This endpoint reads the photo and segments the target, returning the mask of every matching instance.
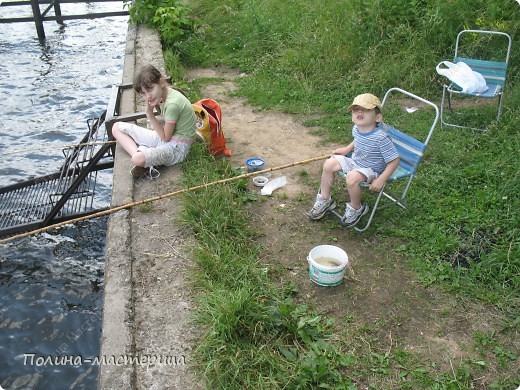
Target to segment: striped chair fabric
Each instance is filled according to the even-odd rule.
[[[504,87],[507,69],[507,63],[501,62],[474,59],[462,57],[455,57],[454,62],[464,62],[471,67],[472,70],[481,74],[484,78],[489,88],[486,92],[479,94],[471,94],[488,98],[492,98],[500,94]],[[461,90],[452,84],[456,92]]]
[[[409,177],[415,173],[420,163],[426,148],[425,144],[410,136],[400,131],[389,125],[388,124],[386,130],[395,146],[400,157],[400,163],[398,167],[394,172],[389,179],[389,181],[394,181],[405,177]]]

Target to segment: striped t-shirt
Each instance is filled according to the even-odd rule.
[[[380,122],[375,129],[368,133],[360,133],[357,126],[353,126],[352,133],[354,140],[354,151],[352,157],[353,161],[359,166],[365,168],[370,168],[379,174],[385,170],[387,164],[399,156],[399,155],[387,132],[382,127]]]

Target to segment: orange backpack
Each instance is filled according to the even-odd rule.
[[[223,155],[228,157],[231,156],[231,151],[226,148],[226,139],[225,139],[221,124],[222,115],[219,103],[211,99],[202,99],[192,104],[197,118],[196,125],[196,131],[199,138],[208,145],[209,151],[215,156],[219,156]]]

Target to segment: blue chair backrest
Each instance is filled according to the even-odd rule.
[[[424,143],[402,132],[387,124],[386,130],[395,146],[400,157],[400,166],[410,173],[415,173],[422,159],[426,146]]]
[[[503,62],[490,61],[484,60],[480,60],[462,57],[455,57],[454,62],[464,62],[471,67],[472,70],[477,72],[481,74],[485,79],[487,84],[492,84],[499,85],[503,88],[505,83],[507,68],[507,63]]]

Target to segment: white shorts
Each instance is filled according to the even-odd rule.
[[[118,122],[120,131],[130,136],[135,141],[138,146],[138,150],[144,154],[145,160],[145,167],[156,166],[169,166],[174,165],[183,161],[189,153],[190,147],[192,142],[180,141],[174,141],[164,142],[155,131],[146,129],[146,128],[125,122]]]
[[[336,159],[339,163],[341,167],[342,172],[346,174],[351,171],[356,171],[361,173],[367,178],[366,182],[369,183],[371,182],[379,176],[379,174],[370,168],[366,168],[360,167],[349,157],[342,155],[333,155],[332,157]]]

